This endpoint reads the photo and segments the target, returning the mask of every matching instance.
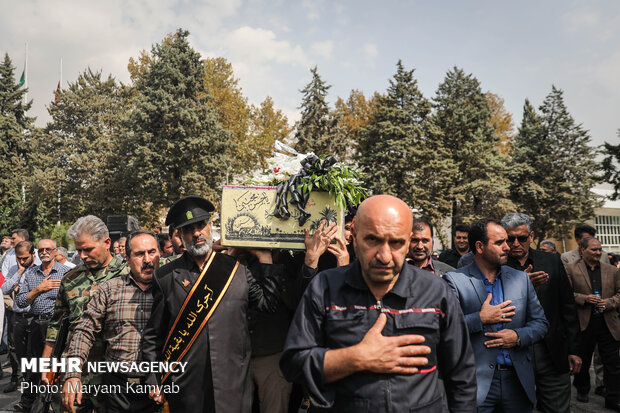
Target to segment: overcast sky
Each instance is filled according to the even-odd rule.
[[[332,106],[338,96],[347,97],[351,89],[360,89],[366,94],[385,91],[398,59],[402,59],[407,69],[416,68],[415,75],[425,96],[431,99],[447,71],[456,65],[479,78],[484,91],[491,91],[503,97],[518,126],[525,97],[538,107],[554,85],[565,92],[565,103],[575,119],[591,132],[593,144],[618,141],[616,133],[620,122],[620,0],[586,1],[561,0],[545,1],[435,1],[365,1],[184,0],[78,1],[27,0],[0,0],[0,53],[8,52],[14,63],[17,78],[23,70],[25,42],[29,48],[28,70],[29,98],[35,99],[31,114],[38,117],[37,124],[44,125],[49,119],[47,108],[59,79],[59,59],[63,59],[63,86],[89,67],[128,83],[127,61],[180,27],[189,30],[191,45],[204,56],[222,56],[231,61],[242,88],[251,103],[259,103],[269,94],[292,121],[298,119],[299,91],[310,79],[309,68],[317,64],[321,77],[332,86],[328,99]]]

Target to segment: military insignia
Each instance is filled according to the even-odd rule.
[[[187,219],[189,220],[193,219],[193,215],[191,211],[187,211],[186,214]]]
[[[184,279],[183,282],[183,286],[186,287],[190,284],[190,283],[191,282],[186,279]]]

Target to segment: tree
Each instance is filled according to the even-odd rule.
[[[214,200],[219,199],[221,186],[228,172],[224,166],[230,164],[229,154],[233,145],[230,134],[222,128],[205,85],[205,69],[199,54],[192,49],[187,39],[189,32],[179,29],[170,41],[154,45],[151,52],[152,57],[145,75],[137,79],[135,86],[138,93],[135,110],[131,115],[130,121],[133,131],[129,148],[131,160],[129,165],[139,199],[149,203],[151,211],[162,214],[175,201],[186,194],[198,194]]]
[[[32,101],[24,102],[24,97],[28,90],[15,81],[15,69],[8,54],[5,54],[5,58],[0,65],[0,163],[2,167],[0,171],[0,232],[7,233],[18,225],[27,227],[26,222],[20,222],[18,212],[22,204],[22,185],[25,174],[24,170],[28,144],[28,137],[34,128],[34,118],[28,117],[27,112],[31,107]]]
[[[261,169],[267,167],[266,159],[272,156],[274,144],[276,140],[284,141],[291,133],[291,129],[288,124],[288,120],[281,110],[275,109],[273,99],[268,96],[258,107],[253,105],[251,109],[251,120],[250,131],[247,145],[250,150],[250,165],[260,165]]]
[[[338,117],[331,113],[326,100],[327,93],[331,85],[327,85],[320,77],[317,67],[311,68],[312,79],[301,92],[303,94],[301,106],[301,119],[296,125],[295,139],[296,139],[295,149],[302,153],[313,152],[318,155],[332,155],[340,159],[344,158],[346,151],[346,143],[338,125]]]
[[[602,168],[604,172],[603,179],[614,186],[614,193],[612,199],[620,199],[620,167],[617,165],[620,165],[620,144],[615,145],[605,142],[604,145],[604,149],[607,155],[603,161]],[[617,132],[619,139],[620,137],[620,128]]]
[[[203,61],[205,68],[205,85],[211,98],[209,103],[216,108],[218,121],[224,129],[230,132],[232,140],[235,144],[233,153],[228,154],[234,163],[232,166],[235,171],[244,171],[255,169],[257,165],[257,160],[255,154],[256,150],[264,150],[264,148],[256,148],[249,140],[250,136],[249,132],[251,119],[251,109],[247,102],[247,98],[243,96],[242,91],[238,84],[240,79],[235,78],[232,66],[224,57],[208,58]]]
[[[514,167],[511,168],[512,198],[521,210],[532,216],[537,239],[544,239],[551,235],[561,237],[577,223],[591,218],[594,214],[594,208],[600,205],[598,198],[591,190],[597,182],[598,165],[595,160],[595,150],[588,145],[590,138],[588,132],[575,122],[564,104],[562,91],[554,86],[540,107],[540,115],[536,114],[530,103],[526,100],[523,121],[513,145],[512,155]]]
[[[447,152],[441,144],[440,131],[435,124],[431,115],[432,105],[421,93],[413,76],[414,70],[407,71],[399,60],[396,73],[390,83],[386,95],[377,95],[375,112],[369,119],[368,125],[360,130],[359,143],[358,163],[365,175],[365,184],[373,194],[389,194],[399,197],[428,218],[437,226],[442,218],[451,212],[451,204],[449,196],[452,182],[455,178],[455,168]]]
[[[514,126],[512,116],[506,109],[504,105],[504,99],[500,96],[491,92],[488,92],[484,95],[487,99],[491,112],[491,117],[490,121],[499,137],[498,150],[504,154],[509,154],[514,134]]]
[[[498,151],[499,137],[491,121],[492,114],[486,96],[482,93],[479,81],[472,74],[465,74],[463,70],[456,67],[447,73],[445,79],[439,86],[434,100],[436,122],[442,132],[440,136],[443,145],[449,152],[449,156],[455,163],[457,174],[453,182],[450,198],[452,203],[452,226],[461,222],[467,222],[484,217],[500,217],[515,207],[509,198],[509,182],[506,176],[508,169],[508,158]]]
[[[139,203],[132,203],[134,188],[130,188],[126,167],[127,161],[127,133],[126,124],[127,114],[132,112],[131,89],[117,82],[111,75],[104,79],[101,72],[86,69],[78,78],[56,94],[57,100],[47,108],[52,119],[41,134],[34,134],[32,144],[33,152],[28,160],[31,178],[28,184],[32,198],[28,214],[38,227],[46,226],[57,221],[70,222],[85,214],[94,214],[104,219],[108,215],[130,213],[141,217],[143,210]],[[59,201],[63,208],[58,208]]]
[[[376,95],[367,100],[362,91],[356,90],[351,90],[349,97],[346,101],[339,97],[335,104],[335,109],[334,113],[338,120],[338,124],[341,129],[349,149],[346,154],[345,160],[351,158],[359,140],[361,130],[369,125],[373,118],[377,103],[377,97]]]

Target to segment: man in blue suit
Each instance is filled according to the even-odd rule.
[[[519,413],[532,411],[535,400],[535,382],[532,361],[531,346],[546,335],[548,323],[527,273],[506,266],[508,248],[506,232],[499,222],[491,219],[484,219],[472,223],[469,234],[470,250],[474,252],[474,262],[464,267],[448,273],[444,277],[456,294],[465,315],[476,363],[478,411],[482,413],[498,411]]]

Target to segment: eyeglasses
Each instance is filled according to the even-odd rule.
[[[514,243],[515,240],[517,240],[521,243],[522,243],[526,242],[529,238],[529,235],[514,236],[510,235],[508,236],[507,237],[507,242],[510,243]]]
[[[40,253],[51,252],[57,249],[55,248],[38,248],[38,252]]]

